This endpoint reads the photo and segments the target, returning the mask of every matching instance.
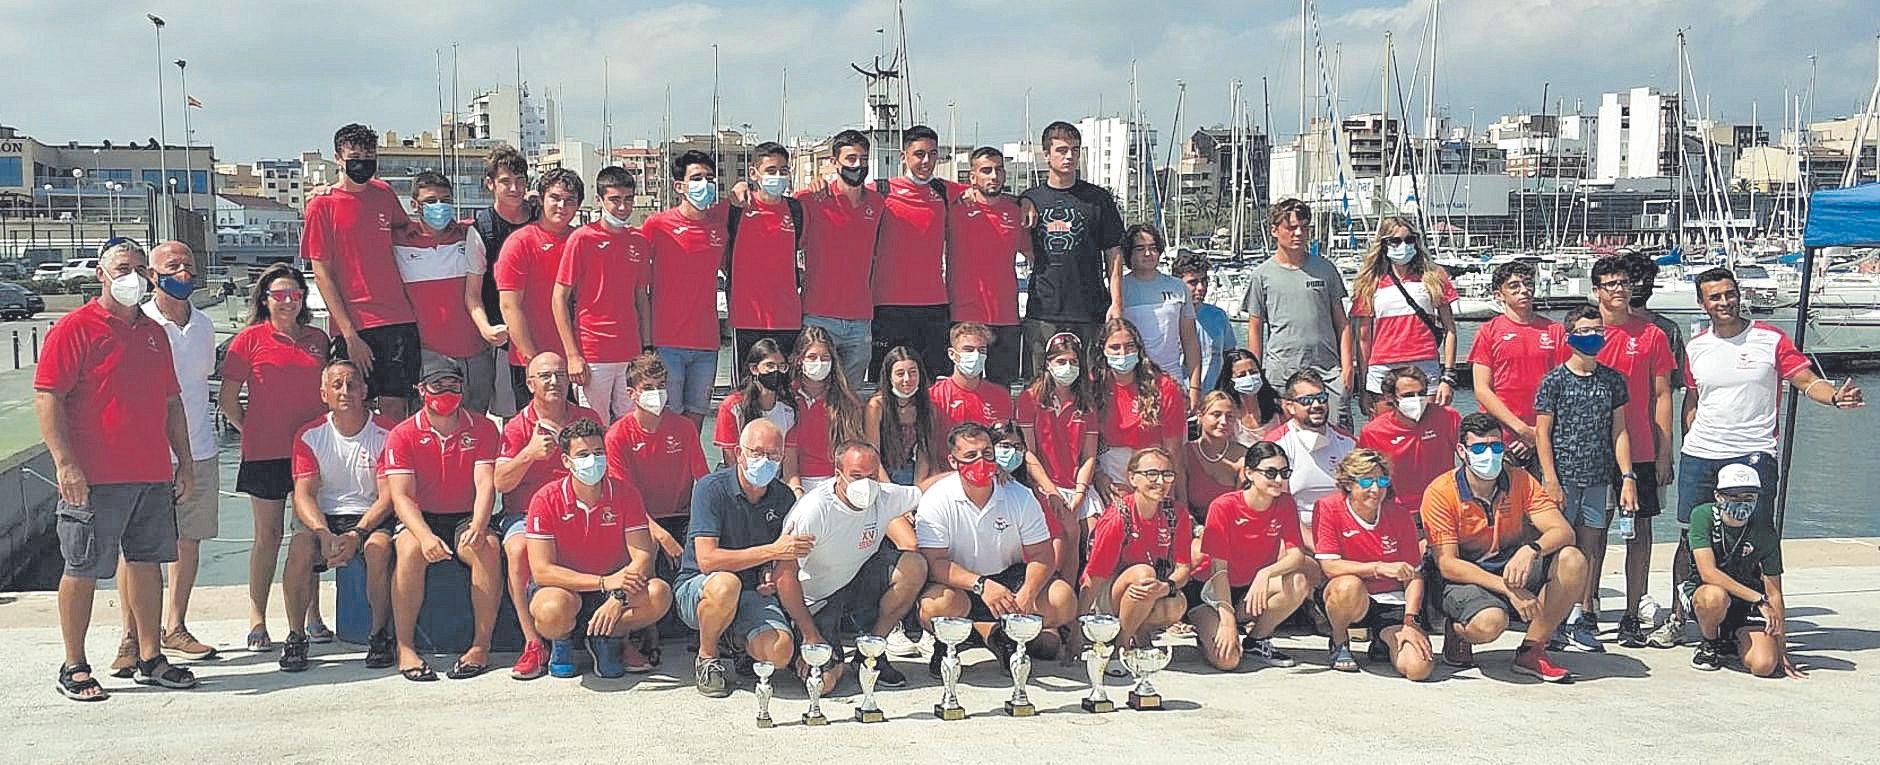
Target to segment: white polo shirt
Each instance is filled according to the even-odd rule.
[[[216,447],[210,407],[210,377],[216,370],[216,347],[214,323],[210,317],[192,305],[190,318],[186,326],[177,325],[162,314],[153,299],[142,304],[141,308],[146,315],[164,328],[170,344],[173,364],[188,425],[189,445],[193,462],[215,457]],[[173,453],[170,461],[176,462]]]
[[[1731,338],[1721,338],[1708,329],[1691,338],[1686,347],[1685,384],[1699,396],[1695,416],[1682,442],[1681,453],[1704,459],[1731,459],[1754,453],[1774,454],[1780,445],[1777,429],[1781,381],[1811,365],[1782,330],[1759,320]]]
[[[883,483],[875,503],[864,510],[855,510],[836,496],[834,479],[806,492],[796,503],[783,522],[785,533],[814,535],[815,539],[810,554],[798,559],[799,577],[806,604],[813,613],[819,611],[833,594],[851,582],[859,570],[879,549],[884,540],[888,524],[897,517],[915,510],[922,498],[918,488]]]
[[[333,424],[330,413],[304,425],[294,438],[291,464],[293,478],[318,477],[316,501],[323,515],[362,515],[377,501],[376,466],[388,440],[392,424],[381,417],[370,417],[362,428],[350,437],[340,433]]]
[[[922,549],[947,548],[951,562],[981,576],[991,576],[1023,561],[1023,547],[1051,539],[1043,511],[1031,489],[1011,480],[996,486],[985,507],[979,507],[966,497],[959,475],[953,474],[933,484],[921,498],[916,518],[917,545]]]
[[[1292,474],[1289,484],[1289,490],[1295,501],[1301,522],[1310,525],[1312,521],[1313,508],[1317,501],[1337,490],[1333,476],[1337,462],[1356,447],[1356,441],[1335,427],[1327,426],[1321,439],[1316,438],[1317,434],[1296,427],[1290,421],[1268,433],[1267,440],[1277,443],[1287,455]]]

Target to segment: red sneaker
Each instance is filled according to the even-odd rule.
[[[627,673],[641,674],[651,672],[654,666],[640,650],[635,639],[629,639],[622,641],[622,662]]]
[[[1571,682],[1572,675],[1567,670],[1552,663],[1549,659],[1544,646],[1539,644],[1525,644],[1516,651],[1511,668],[1516,672],[1531,676],[1546,682],[1555,683]]]
[[[519,680],[530,680],[542,677],[546,672],[547,668],[548,652],[541,641],[530,641],[516,661],[511,673],[513,678]]]

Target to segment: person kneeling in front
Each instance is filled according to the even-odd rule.
[[[547,670],[555,677],[567,678],[577,676],[571,635],[582,631],[597,676],[616,679],[629,671],[647,672],[650,665],[628,666],[621,637],[658,621],[672,605],[672,592],[666,583],[653,576],[656,553],[641,495],[631,484],[609,477],[603,427],[596,420],[583,417],[562,428],[555,437],[567,475],[536,492],[528,507],[525,533],[533,581],[527,606],[541,635],[551,643]]]
[[[998,628],[1005,614],[1036,614],[1042,616],[1046,631],[1071,622],[1076,615],[1076,596],[1068,583],[1054,577],[1056,561],[1052,535],[1034,491],[1016,482],[995,480],[1000,471],[990,431],[980,424],[969,422],[954,427],[946,439],[955,473],[939,479],[924,492],[916,516],[917,545],[928,564],[928,585],[919,598],[920,620],[929,630],[935,617],[966,617],[975,622],[979,635],[1007,669],[1016,644]],[[936,646],[929,664],[929,673],[938,677],[945,648]]]
[[[1770,516],[1756,512],[1762,487],[1759,472],[1745,464],[1727,464],[1718,471],[1714,502],[1694,507],[1687,538],[1695,563],[1693,572],[1683,583],[1680,591],[1693,610],[1704,638],[1692,657],[1693,668],[1711,671],[1723,667],[1724,656],[1734,652],[1752,674],[1765,677],[1804,677],[1787,652],[1780,535]]]
[[[1513,670],[1549,682],[1570,682],[1571,673],[1548,660],[1546,641],[1582,595],[1587,571],[1586,559],[1574,545],[1574,533],[1556,503],[1525,470],[1504,471],[1502,427],[1490,414],[1476,413],[1463,417],[1458,454],[1465,466],[1435,478],[1424,493],[1422,511],[1428,543],[1436,567],[1428,593],[1447,620],[1443,650],[1443,662],[1456,667],[1475,666],[1471,646],[1498,639],[1514,615],[1527,622],[1526,632],[1513,658]]]
[[[813,539],[808,555],[778,562],[775,571],[777,594],[803,644],[825,643],[841,649],[845,633],[886,637],[911,609],[927,577],[927,560],[915,550],[915,532],[908,517],[919,504],[921,494],[916,488],[879,482],[880,458],[874,445],[853,440],[839,445],[833,454],[837,475],[805,493],[784,521],[785,532]],[[902,687],[906,676],[888,661],[877,661],[881,686]],[[824,694],[833,692],[843,672],[838,661],[824,672]],[[807,675],[807,667],[799,667],[799,673]]]
[[[394,664],[394,640],[386,628],[391,619],[392,533],[395,521],[390,492],[384,489],[384,479],[376,477],[376,465],[396,424],[374,415],[365,405],[365,378],[353,361],[341,360],[328,363],[322,372],[320,393],[330,412],[299,428],[290,447],[296,531],[291,539],[283,581],[290,630],[278,664],[283,671],[298,672],[308,668],[308,641],[305,622],[309,603],[318,597],[318,572],[358,561],[365,566],[366,590],[372,624],[364,666],[378,670]]]
[[[1190,600],[1198,604],[1187,613],[1204,658],[1219,670],[1237,669],[1244,653],[1251,653],[1258,662],[1277,667],[1295,667],[1296,659],[1274,648],[1270,639],[1275,629],[1311,597],[1311,581],[1319,569],[1301,545],[1299,513],[1287,486],[1293,472],[1287,454],[1279,444],[1263,440],[1248,448],[1243,464],[1241,491],[1224,493],[1210,504],[1201,537],[1201,553],[1208,558],[1206,578],[1188,585]]]
[[[427,567],[453,558],[469,568],[474,625],[473,643],[446,675],[452,679],[468,679],[488,671],[490,646],[502,590],[502,574],[497,533],[492,516],[495,500],[493,472],[500,437],[493,423],[483,416],[461,411],[463,375],[452,360],[438,359],[427,363],[418,385],[423,408],[392,429],[379,464],[400,523],[394,541],[396,556],[393,594],[395,631],[401,676],[413,681],[435,681],[436,675],[415,649],[417,622],[425,597]]]
[[[700,633],[695,672],[696,689],[705,696],[724,697],[731,693],[722,652],[741,649],[752,659],[786,667],[796,653],[790,623],[778,601],[773,564],[809,556],[814,540],[806,535],[783,533],[783,521],[798,498],[779,478],[785,452],[783,431],[768,419],[758,418],[746,424],[739,437],[737,461],[699,479],[693,486],[688,534],[674,590],[680,620]]]
[[[1356,672],[1360,669],[1348,646],[1351,627],[1365,628],[1370,634],[1368,659],[1392,664],[1402,676],[1414,681],[1426,680],[1433,668],[1430,640],[1419,623],[1425,588],[1421,573],[1422,552],[1412,512],[1395,496],[1389,459],[1379,450],[1360,447],[1339,460],[1334,476],[1340,492],[1320,499],[1315,510],[1316,557],[1328,581],[1322,593],[1331,629],[1330,665],[1333,670]]]
[[[1185,508],[1177,508],[1171,495],[1175,476],[1171,455],[1159,446],[1137,450],[1126,467],[1133,491],[1099,516],[1093,528],[1091,552],[1084,573],[1080,612],[1098,610],[1116,615],[1120,621],[1123,648],[1144,645],[1153,633],[1180,621],[1188,606],[1183,590],[1192,572],[1193,522]]]

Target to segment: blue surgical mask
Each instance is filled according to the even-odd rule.
[[[696,207],[700,209],[707,209],[714,205],[718,198],[718,188],[715,180],[707,179],[687,180],[686,197]]]
[[[606,455],[602,453],[575,457],[570,458],[571,466],[570,473],[577,480],[586,485],[592,486],[597,484],[604,478],[607,467]]]
[[[788,176],[778,175],[765,175],[760,178],[760,185],[764,192],[773,196],[784,196],[790,189],[790,180]]]
[[[1024,456],[1016,447],[1005,445],[995,445],[994,450],[995,462],[1001,469],[1009,473],[1017,470],[1024,462]]]
[[[1231,381],[1236,392],[1244,395],[1257,392],[1262,384],[1262,377],[1257,371],[1243,375],[1233,377]]]
[[[1604,346],[1606,339],[1603,334],[1571,334],[1566,338],[1569,345],[1577,352],[1590,356],[1596,356]]]
[[[421,205],[421,216],[424,223],[435,231],[442,231],[454,221],[454,213],[453,206],[447,202],[431,202]]]
[[[1416,256],[1416,250],[1414,244],[1394,244],[1389,246],[1386,255],[1394,263],[1400,265],[1408,264]]]
[[[1479,453],[1467,450],[1464,451],[1469,470],[1477,478],[1483,480],[1495,480],[1502,474],[1504,456],[1501,450],[1487,449]]]
[[[193,279],[178,279],[166,274],[158,276],[157,283],[157,288],[174,299],[181,300],[186,300],[195,289],[196,285]]]
[[[986,358],[984,353],[980,351],[962,351],[957,353],[958,359],[955,369],[968,377],[978,378],[983,374]]]
[[[601,216],[606,225],[614,229],[624,228],[629,225],[630,221],[625,218],[620,218],[615,216],[603,208],[601,212]]]
[[[780,462],[769,458],[760,456],[748,456],[744,458],[743,473],[746,480],[752,485],[761,487],[767,485],[776,478],[780,470]]]
[[[1128,373],[1134,370],[1140,362],[1140,355],[1135,351],[1120,355],[1106,355],[1107,364],[1117,373]]]

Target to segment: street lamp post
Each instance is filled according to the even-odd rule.
[[[82,168],[73,168],[71,174],[74,179],[74,184],[77,196],[74,219],[80,225],[82,225],[82,180],[84,174]]]
[[[182,108],[184,120],[185,174],[182,188],[187,207],[193,212],[193,160],[192,133],[190,125],[189,98],[186,75],[186,60],[177,58],[174,62],[179,71],[180,84],[184,101]]]
[[[167,22],[154,14],[147,13],[146,17],[153,25],[155,33],[159,108],[159,155],[161,176],[167,179],[167,114],[164,94],[162,65],[163,59],[161,48],[161,31]],[[164,203],[161,207],[168,208],[167,186],[161,184],[156,191]],[[165,216],[153,216],[158,236],[162,236],[164,230],[162,221]]]

